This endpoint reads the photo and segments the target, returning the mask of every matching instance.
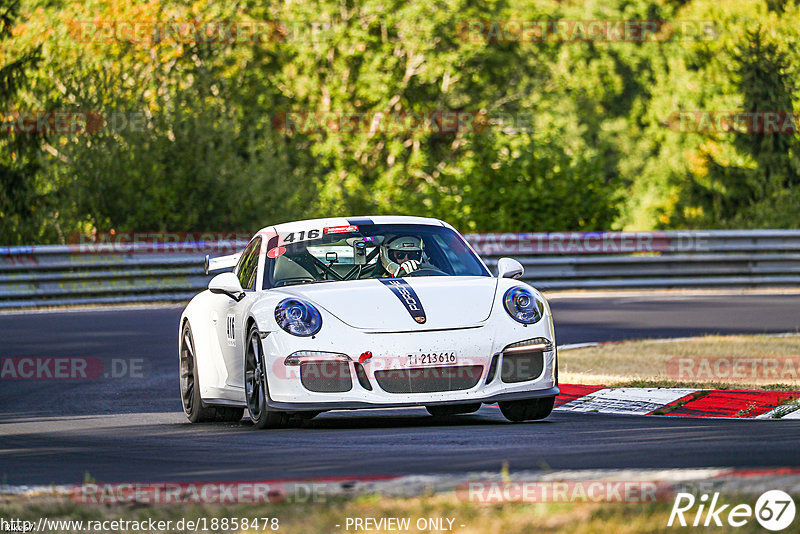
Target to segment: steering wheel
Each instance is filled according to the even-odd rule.
[[[424,267],[405,275],[409,277],[420,276],[447,276],[447,273],[437,268],[433,267]]]

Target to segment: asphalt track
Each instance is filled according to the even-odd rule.
[[[326,413],[298,428],[255,432],[246,420],[239,424],[189,425],[179,405],[176,352],[178,307],[0,315],[0,357],[47,356],[81,356],[142,362],[141,376],[90,380],[0,380],[0,482],[13,485],[66,484],[82,482],[87,474],[101,482],[209,481],[324,478],[497,471],[507,461],[511,470],[553,469],[800,466],[800,421],[750,421],[555,413],[543,422],[508,424],[495,407],[484,407],[473,415],[444,420],[431,419],[423,409]],[[646,296],[570,297],[551,300],[559,344],[639,338],[688,336],[709,333],[754,333],[800,331],[800,295],[756,294],[703,296],[655,295]]]

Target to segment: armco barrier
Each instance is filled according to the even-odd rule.
[[[800,230],[755,230],[745,231],[593,232],[582,233],[572,232],[512,234],[473,234],[465,237],[493,270],[500,256],[517,258],[525,267],[524,279],[541,289],[666,288],[800,286]],[[204,254],[221,255],[242,250],[246,242],[218,242],[121,245],[0,247],[0,308],[164,301],[184,301],[205,288],[210,278],[203,272]]]
[[[524,279],[541,289],[677,288],[728,287],[787,287],[800,285],[800,230],[720,230],[716,231],[616,232],[571,232],[512,234],[477,234],[465,236],[492,269],[501,256],[516,257],[525,267]]]
[[[0,247],[0,308],[32,307],[165,301],[185,301],[206,288],[210,277],[204,274],[204,259],[206,254],[223,255],[239,251],[248,243],[226,241],[158,244],[150,243],[137,244],[67,245],[46,246]]]

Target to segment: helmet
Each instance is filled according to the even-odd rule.
[[[418,265],[422,260],[424,244],[420,238],[412,236],[401,236],[392,239],[384,243],[381,247],[380,256],[382,264],[386,271],[392,275],[397,276],[403,263],[407,261],[415,261]]]

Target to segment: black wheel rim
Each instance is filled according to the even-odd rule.
[[[259,338],[257,334],[253,334],[250,338],[247,349],[245,361],[245,381],[246,395],[248,410],[253,420],[256,421],[260,419],[263,411],[265,402],[263,357]]]
[[[185,413],[191,414],[193,409],[194,393],[195,382],[194,377],[194,358],[193,345],[190,331],[186,328],[184,331],[182,339],[180,355],[180,381],[182,402]]]

